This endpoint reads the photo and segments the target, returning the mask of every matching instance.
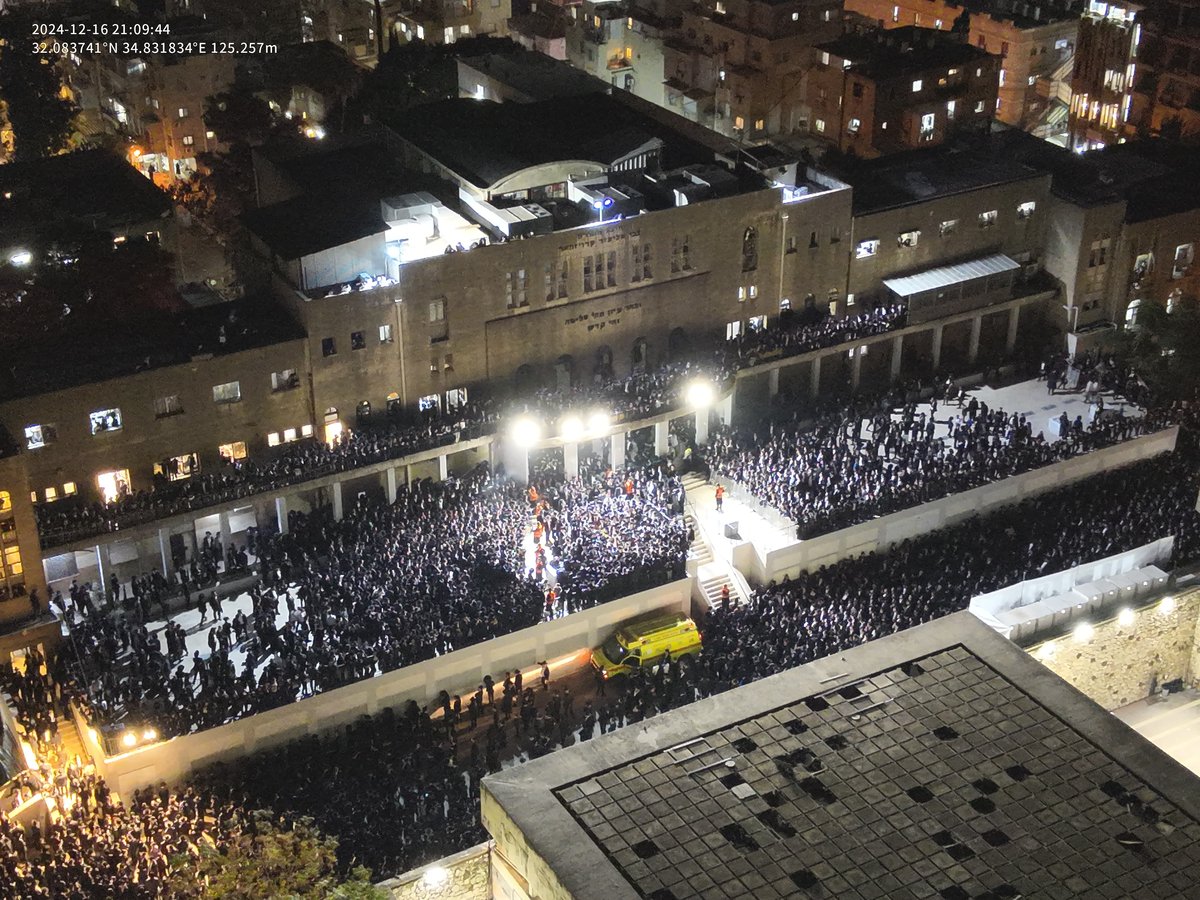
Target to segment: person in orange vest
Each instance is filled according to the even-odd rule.
[[[540,519],[533,530],[533,538],[536,544],[540,544],[542,538],[544,533],[544,527]]]
[[[634,482],[632,478],[627,478],[624,483],[624,492],[627,499],[631,499],[634,492]]]
[[[723,508],[723,501],[725,493],[725,489],[722,484],[717,484],[715,491],[715,495],[716,509],[719,513]]]
[[[528,489],[528,499],[531,505],[536,505],[539,499],[539,495],[535,486],[531,484]]]
[[[722,586],[721,593],[721,598],[722,610],[728,611],[731,597],[729,585],[727,583]]]

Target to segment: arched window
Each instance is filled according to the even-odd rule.
[[[1126,327],[1132,329],[1137,327],[1137,323],[1138,311],[1142,303],[1141,299],[1135,299],[1128,304],[1125,314],[1125,323]]]
[[[755,228],[750,227],[745,229],[743,238],[742,257],[742,272],[748,272],[756,270],[757,266],[757,232]]]
[[[337,421],[338,417],[338,411],[336,407],[330,407],[325,411],[324,420],[327,423]]]
[[[647,365],[648,347],[645,337],[640,337],[635,340],[632,349],[631,356],[631,360],[634,370],[643,370]]]
[[[364,400],[359,402],[356,409],[356,418],[360,424],[370,420],[371,414],[371,402]]]

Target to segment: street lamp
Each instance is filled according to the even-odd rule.
[[[715,398],[715,391],[713,386],[709,381],[693,381],[686,389],[685,398],[688,405],[699,409],[710,406]]]
[[[20,267],[26,267],[32,262],[33,256],[31,251],[22,249],[15,252],[9,257],[9,261],[13,266]]]
[[[522,416],[515,421],[510,429],[510,436],[517,446],[526,450],[532,449],[541,439],[541,426],[536,420],[528,416]]]
[[[603,197],[593,200],[592,205],[594,209],[598,212],[598,222],[603,223],[605,219],[605,210],[613,205],[614,201],[611,197]]]
[[[584,426],[582,421],[578,416],[572,415],[563,419],[560,424],[561,437],[564,442],[573,443],[578,441],[582,438],[584,431]]]

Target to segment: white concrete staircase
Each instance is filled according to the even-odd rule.
[[[688,498],[685,504],[684,520],[693,530],[693,539],[688,551],[688,572],[694,576],[693,589],[693,600],[710,610],[721,607],[722,601],[722,588],[728,584],[730,591],[730,605],[738,605],[748,602],[751,590],[743,575],[727,560],[717,558],[712,544],[692,504],[693,498],[702,497],[712,489],[704,478],[694,473],[690,473],[681,478]]]
[[[687,526],[692,529],[693,538],[689,546],[687,559],[689,563],[694,562],[697,567],[712,562],[714,558],[711,546],[705,541],[698,522],[690,512],[685,512],[684,519]]]

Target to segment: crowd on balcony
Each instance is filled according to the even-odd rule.
[[[800,421],[798,411],[753,428],[725,429],[714,437],[707,457],[717,478],[732,479],[763,503],[784,513],[796,524],[798,538],[807,539],[987,484],[1161,429],[1172,422],[1170,410],[1138,415],[1098,417],[1085,424],[1082,416],[1057,418],[1058,439],[1049,438],[1027,416],[991,407],[972,396],[956,392],[954,401],[935,395],[931,403],[904,402],[893,408],[890,401],[872,409],[857,401],[811,421]]]
[[[335,522],[329,510],[292,515],[288,534],[257,535],[254,550],[260,578],[249,590],[250,609],[224,609],[218,595],[197,594],[203,624],[212,612],[207,655],[196,647],[189,656],[184,625],[148,620],[154,608],[144,591],[123,611],[115,604],[98,606],[84,590],[54,602],[66,607],[80,675],[96,722],[153,722],[161,734],[171,735],[208,727],[458,649],[683,576],[688,541],[682,518],[682,486],[661,465],[623,473],[605,472],[525,490],[491,474],[485,464],[464,478],[418,483],[400,492],[394,505],[362,500]],[[218,539],[214,559],[223,557]]]
[[[651,368],[638,366],[628,375],[615,375],[610,362],[599,366],[592,377],[567,386],[524,390],[513,396],[480,397],[452,410],[425,415],[420,423],[402,424],[386,419],[346,431],[330,444],[313,439],[290,444],[278,454],[230,461],[215,472],[204,472],[173,482],[163,480],[148,490],[132,491],[107,502],[59,501],[37,505],[38,529],[44,549],[108,532],[113,532],[172,515],[199,510],[339,472],[379,463],[493,433],[500,423],[520,412],[533,412],[553,422],[570,413],[585,415],[598,411],[618,422],[647,418],[684,405],[687,383],[699,377],[724,385],[738,368],[756,364],[763,358],[798,354],[882,333],[905,325],[904,307],[883,307],[840,319],[811,312],[789,314],[773,327],[749,330],[713,349],[695,349],[685,361],[676,360]]]

